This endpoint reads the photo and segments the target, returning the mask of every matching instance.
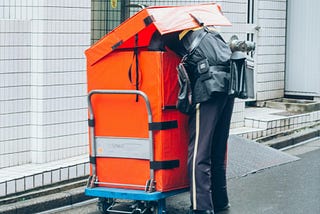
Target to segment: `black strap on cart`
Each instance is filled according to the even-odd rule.
[[[180,166],[180,161],[178,160],[167,160],[165,161],[151,161],[150,164],[150,168],[155,170],[164,169],[171,169],[176,168]]]
[[[135,83],[135,89],[138,90],[139,90],[139,68],[138,51],[138,34],[136,34],[135,37],[135,45],[134,50],[133,59],[135,59],[135,70],[136,74]],[[128,73],[129,79],[131,83],[133,82],[132,79],[132,65],[134,63],[131,63],[131,65],[130,65]],[[139,98],[138,94],[137,96],[136,94],[136,102],[138,102]]]

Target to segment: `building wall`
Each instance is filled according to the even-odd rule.
[[[270,99],[279,98],[284,96],[285,66],[285,57],[286,35],[286,0],[259,0],[258,3],[257,20],[257,24],[260,28],[257,34],[256,66],[256,72],[257,82],[256,86],[257,94],[257,101],[261,101]]]
[[[0,112],[0,168],[31,162],[40,163],[61,159],[87,153],[86,94],[86,67],[84,51],[90,44],[90,26],[91,2],[86,0],[74,0],[62,1],[49,0],[45,1],[0,1],[0,45],[1,49],[0,60],[0,91],[1,95]]]
[[[88,153],[87,141],[86,78],[86,63],[83,51],[90,46],[90,40],[96,41],[108,31],[119,24],[119,9],[113,13],[108,13],[108,17],[100,15],[107,11],[107,5],[101,0],[70,0],[66,1],[58,0],[18,1],[2,0],[0,4],[0,168],[32,162],[42,163]],[[217,1],[221,5],[224,13],[234,25],[220,29],[223,36],[227,41],[233,33],[238,35],[240,39],[253,39],[257,44],[257,49],[254,55],[255,60],[256,84],[256,101],[282,97],[284,92],[286,0],[221,0]],[[188,0],[184,1],[156,0],[151,1],[131,0],[131,3],[137,3],[149,5],[181,5],[213,2],[209,0],[205,1]],[[232,128],[244,126],[244,114],[245,102],[237,99],[232,120]],[[248,5],[254,3],[254,11],[250,14]],[[138,8],[130,8],[130,14],[137,12]],[[248,16],[254,16],[253,23],[248,22]],[[262,28],[258,31],[253,30],[254,24]],[[91,7],[101,14],[91,13]],[[104,19],[110,20],[107,29]],[[89,37],[93,28],[92,38]],[[118,1],[119,6],[123,1]]]
[[[30,31],[31,27],[31,22],[26,20],[0,20],[0,168],[3,167],[16,165],[30,162],[30,113],[31,109],[30,102],[30,88],[31,82],[30,78],[31,68],[31,35]]]
[[[302,1],[304,2],[294,1],[288,1],[287,41],[286,74],[285,84],[286,82],[285,94],[295,96],[305,96],[311,98],[313,97],[319,101],[320,95],[320,76],[319,72],[320,68],[320,45],[319,41],[320,27],[319,23],[320,15],[318,9],[320,6],[320,1],[314,0]]]

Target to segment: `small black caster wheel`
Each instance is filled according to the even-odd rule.
[[[98,201],[97,205],[98,209],[100,212],[100,213],[104,214],[108,214],[109,212],[108,213],[108,208],[113,205],[114,201],[113,199],[107,198],[99,198]]]

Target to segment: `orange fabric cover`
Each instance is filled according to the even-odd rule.
[[[193,28],[198,27],[199,25],[192,16],[193,16],[202,21],[206,25],[227,26],[231,25],[230,21],[222,14],[220,6],[217,4],[212,3],[210,4],[206,4],[182,6],[163,6],[147,7],[128,19],[96,43],[85,52],[87,57],[88,64],[92,65],[118,48],[131,48],[135,46],[134,35],[139,34],[139,41],[138,46],[148,46],[151,37],[156,30],[161,34],[165,34]]]
[[[158,161],[173,160],[179,160],[181,165],[177,168],[162,170],[155,170],[156,191],[166,191],[188,187],[187,168],[187,150],[188,140],[187,117],[176,110],[164,110],[164,106],[175,106],[177,95],[179,88],[177,78],[176,66],[180,60],[174,53],[170,52],[144,51],[140,51],[138,56],[139,62],[139,89],[147,94],[150,101],[152,112],[153,122],[160,122],[178,120],[178,128],[157,131],[153,131],[154,137],[154,160]],[[95,136],[104,136],[138,138],[148,138],[148,122],[147,113],[144,100],[140,96],[138,102],[136,102],[136,95],[93,95],[92,102],[95,118]],[[87,80],[88,82],[88,91],[96,89],[135,89],[135,61],[133,57],[133,51],[122,51],[118,50],[111,53],[97,63],[93,65],[88,64]],[[124,183],[138,185],[145,185],[149,177],[150,168],[148,160],[125,158],[119,158],[101,157],[97,159],[97,174],[99,181],[103,182],[120,183]],[[129,68],[132,63],[132,70],[131,75],[134,83],[131,83],[129,79]],[[122,187],[125,188],[135,188],[133,187]]]

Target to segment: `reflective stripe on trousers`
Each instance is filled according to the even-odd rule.
[[[230,122],[233,108],[234,98],[230,97],[223,93],[217,93],[213,100],[196,105],[196,110],[195,114],[190,116],[189,125],[190,135],[188,153],[188,164],[191,194],[190,198],[194,210],[208,210],[213,209],[214,204],[219,204],[220,202],[213,201],[220,196],[212,196],[217,192],[221,192],[220,189],[226,190],[225,164],[227,141],[229,134]],[[227,196],[223,196],[227,201]]]

